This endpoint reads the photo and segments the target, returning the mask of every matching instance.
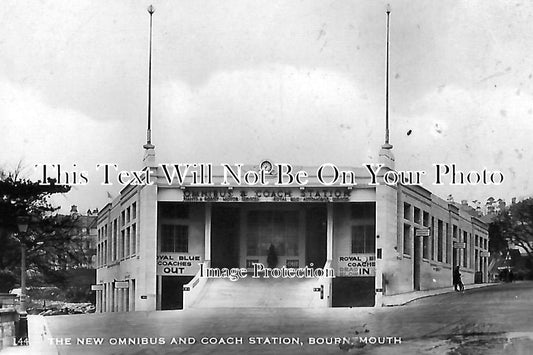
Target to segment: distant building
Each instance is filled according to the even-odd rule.
[[[65,269],[63,270],[82,268],[96,269],[97,222],[97,216],[92,214],[90,215],[83,215],[79,213],[76,206],[72,204],[71,210],[69,215],[58,215],[55,217],[59,222],[67,220],[69,222],[64,224],[69,228],[63,232],[70,234],[70,247],[77,256],[74,258],[68,255],[57,255],[51,260],[51,264],[55,265],[54,269]]]
[[[491,197],[489,197],[486,202],[482,209],[482,213],[485,215],[495,215],[499,213],[504,210],[506,206],[506,202],[502,199],[500,198],[496,200],[495,198]]]

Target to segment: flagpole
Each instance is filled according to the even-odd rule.
[[[152,50],[152,16],[155,11],[155,9],[151,4],[147,10],[150,15],[150,23],[149,46],[149,58],[148,89],[148,102],[147,125],[147,139],[146,143],[143,147],[146,149],[154,149],[155,147],[151,142],[151,83],[151,72]]]
[[[384,149],[391,149],[394,147],[389,143],[390,138],[389,127],[389,52],[390,30],[390,15],[391,11],[390,4],[388,4],[386,10],[386,84],[385,107],[385,142],[382,147]]]

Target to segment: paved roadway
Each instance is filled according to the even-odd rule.
[[[58,354],[130,354],[142,355],[155,354],[395,354],[533,354],[533,282],[522,282],[468,290],[464,293],[450,293],[421,299],[399,307],[372,308],[296,309],[200,309],[189,311],[144,312],[59,316],[47,317],[49,333],[56,338],[51,341],[66,342],[69,337],[73,345],[57,345]],[[152,345],[114,345],[121,338],[131,341],[161,341],[166,344]],[[310,344],[310,337],[325,341],[346,338],[351,341],[345,344],[317,345]],[[202,339],[230,342],[242,339],[243,344],[201,345]],[[76,341],[86,338],[102,338],[102,345],[77,345]],[[256,342],[294,341],[298,344],[282,345],[273,344],[267,345],[250,344],[250,338]],[[366,337],[367,341],[379,340],[392,343],[383,345],[361,343],[358,337]],[[171,344],[172,339],[180,337],[195,344]],[[402,343],[394,343],[399,337]]]

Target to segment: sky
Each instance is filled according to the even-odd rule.
[[[327,162],[351,167],[375,162],[384,137],[386,1],[314,1],[231,0],[153,1],[152,128],[158,162],[258,163],[262,159],[313,167]],[[55,200],[67,213],[70,205],[77,204],[81,212],[106,205],[109,193],[116,197],[121,185],[101,186],[101,173],[95,169],[97,163],[118,163],[120,170],[140,170],[146,133],[149,25],[148,2],[134,0],[120,1],[4,1],[0,15],[0,129],[3,148],[0,154],[0,168],[11,172],[21,161],[27,176],[36,180],[40,175],[33,167],[38,164],[61,164],[66,170],[88,171],[89,185],[74,187],[69,193]],[[390,60],[390,129],[397,170],[433,170],[433,163],[455,164],[460,171],[502,171],[506,180],[499,186],[432,186],[431,174],[424,186],[443,198],[452,193],[455,200],[486,200],[489,196],[507,199],[533,196],[531,136],[533,132],[533,3],[526,1],[393,1],[391,5]]]

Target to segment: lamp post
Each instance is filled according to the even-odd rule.
[[[21,246],[21,288],[20,301],[19,324],[17,344],[20,345],[28,345],[28,328],[26,306],[26,246],[24,242],[18,238]],[[28,229],[29,218],[25,217],[18,217],[17,220],[17,225],[19,234],[26,233]]]

